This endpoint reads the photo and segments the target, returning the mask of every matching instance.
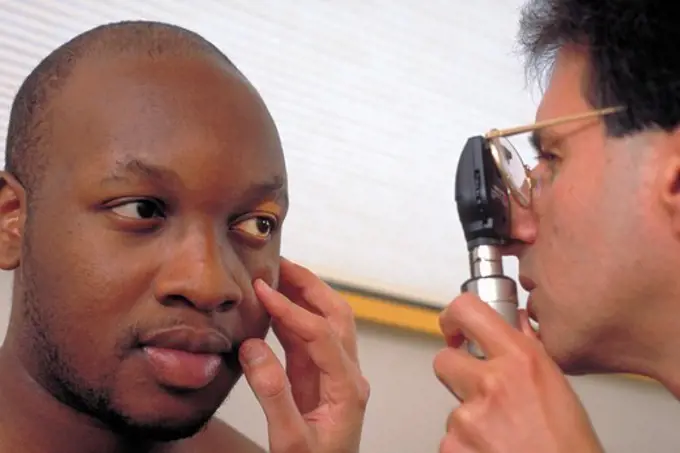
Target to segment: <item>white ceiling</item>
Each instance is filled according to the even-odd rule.
[[[86,0],[0,0],[0,140],[4,141],[11,99],[25,75],[51,50],[78,33],[105,22],[127,19],[154,19],[176,23],[203,34],[231,57],[259,89],[279,125],[289,166],[292,207],[284,232],[283,254],[310,266],[325,277],[445,305],[468,275],[467,254],[453,199],[453,180],[460,151],[467,137],[490,129],[532,121],[537,96],[526,90],[521,63],[513,48],[521,0],[427,0],[347,0],[340,2],[305,0],[286,2],[275,0],[186,1],[158,0],[121,0],[97,3]],[[515,262],[508,262],[508,272],[515,274]]]

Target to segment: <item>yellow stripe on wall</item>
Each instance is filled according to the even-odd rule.
[[[381,324],[439,336],[441,336],[441,333],[438,322],[438,311],[432,309],[415,307],[389,302],[372,297],[359,295],[346,291],[340,291],[341,293],[349,303],[354,311],[356,318]]]
[[[442,337],[438,322],[440,308],[434,307],[426,302],[414,300],[369,290],[342,283],[326,280],[326,282],[342,295],[351,306],[357,319]]]

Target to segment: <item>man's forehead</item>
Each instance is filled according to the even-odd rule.
[[[172,76],[160,85],[171,89],[140,86],[129,89],[125,80],[116,79],[107,86],[106,66],[90,67],[75,76],[67,94],[55,106],[59,114],[55,115],[53,131],[54,151],[62,155],[55,163],[55,184],[65,178],[71,179],[80,187],[105,186],[115,192],[143,187],[153,187],[176,196],[189,195],[195,200],[215,201],[257,202],[262,199],[287,199],[285,164],[277,131],[264,105],[247,85],[247,81],[228,74],[226,83],[209,84],[189,79],[193,86],[182,85],[179,76]],[[119,66],[116,70],[125,74],[125,69]],[[207,68],[208,72],[222,68]],[[220,75],[207,75],[218,79]]]
[[[208,98],[219,94],[257,103],[257,94],[252,91],[249,82],[241,76],[236,69],[213,58],[202,57],[171,56],[160,58],[153,58],[142,55],[120,55],[109,58],[97,57],[87,58],[75,65],[65,84],[56,99],[70,105],[75,103],[92,108],[105,109],[113,105],[111,101],[115,101],[122,95],[126,95],[125,101],[144,101],[155,102],[175,100],[180,101],[199,97]],[[206,102],[205,108],[209,108],[211,104]]]
[[[582,48],[564,47],[558,51],[543,97],[538,107],[535,119],[538,122],[552,119],[569,114],[575,114],[588,111],[589,107],[583,94],[583,84],[587,69],[588,60],[586,52]]]
[[[278,135],[273,122],[257,94],[244,79],[234,74],[224,74],[223,68],[189,59],[174,66],[169,61],[159,64],[161,71],[148,61],[138,64],[128,61],[117,64],[94,62],[73,75],[73,81],[64,88],[61,98],[56,99],[55,132],[72,147],[73,136],[77,134],[80,147],[86,147],[88,152],[101,148],[117,148],[118,154],[165,149],[185,149],[188,154],[209,145],[216,149],[229,150],[270,149],[278,153]],[[172,67],[173,74],[163,74]],[[189,76],[181,76],[182,71],[187,72]]]

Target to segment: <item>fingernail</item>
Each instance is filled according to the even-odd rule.
[[[241,348],[241,356],[245,363],[250,366],[255,365],[263,361],[266,357],[266,351],[264,347],[260,344],[254,343],[245,343]]]
[[[260,290],[268,293],[273,291],[270,285],[262,279],[258,278],[255,282],[256,285],[259,286]]]

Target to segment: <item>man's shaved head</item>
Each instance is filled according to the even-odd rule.
[[[124,21],[99,26],[77,36],[54,50],[30,73],[21,86],[12,105],[6,142],[6,170],[11,173],[19,180],[30,196],[38,187],[48,159],[51,102],[54,96],[68,81],[76,65],[89,58],[109,58],[130,55],[146,54],[151,58],[161,58],[171,56],[213,56],[236,69],[227,56],[200,35],[178,26],[159,22],[141,21]]]

